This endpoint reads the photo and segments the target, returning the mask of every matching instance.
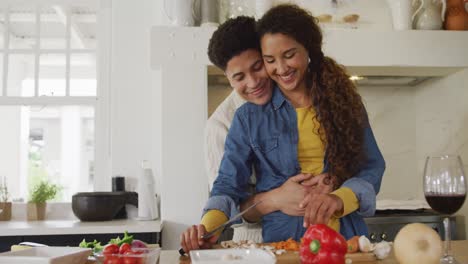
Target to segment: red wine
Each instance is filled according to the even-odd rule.
[[[450,215],[456,212],[460,209],[464,202],[466,197],[466,193],[465,195],[453,194],[455,195],[435,194],[429,194],[425,196],[426,200],[433,210],[434,210],[442,214],[448,214]]]

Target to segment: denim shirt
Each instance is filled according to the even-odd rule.
[[[239,212],[239,204],[245,201],[250,195],[248,191],[248,181],[254,167],[257,176],[256,193],[265,192],[281,186],[289,178],[300,173],[301,169],[297,155],[298,132],[297,125],[297,118],[295,109],[284,96],[279,88],[275,87],[270,102],[264,105],[257,105],[250,103],[246,103],[237,110],[234,117],[225,142],[225,152],[221,162],[218,176],[214,182],[210,197],[204,208],[204,213],[212,209],[220,210],[230,218]],[[342,186],[351,188],[358,200],[360,206],[358,210],[340,219],[340,232],[347,239],[355,235],[367,235],[368,231],[363,217],[374,215],[376,203],[376,195],[379,191],[385,166],[385,162],[379,150],[370,126],[366,120],[365,137],[365,148],[367,159],[364,165],[356,175],[344,182]],[[291,216],[278,211],[262,216],[262,234],[264,242],[271,242],[285,240],[291,237],[298,242],[306,230],[303,226],[303,216]],[[324,171],[328,170],[327,161],[324,160]]]

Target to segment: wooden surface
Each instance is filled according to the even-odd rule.
[[[162,250],[159,262],[161,264],[187,264],[191,263],[189,257],[180,257],[178,251],[174,250]],[[452,253],[456,258],[460,264],[468,264],[468,240],[464,240],[462,241],[452,241]],[[286,254],[277,256],[277,264],[300,264],[299,256],[297,253],[289,252]],[[353,261],[353,264],[372,264],[398,264],[394,257],[392,253],[388,258],[384,260],[364,261]]]

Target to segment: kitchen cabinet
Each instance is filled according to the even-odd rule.
[[[92,241],[97,240],[104,244],[109,241],[109,240],[118,236],[123,237],[123,233],[115,233],[113,234],[90,234],[68,235],[48,235],[26,236],[15,236],[1,237],[0,248],[0,252],[4,252],[9,251],[12,245],[16,245],[22,242],[31,242],[43,244],[51,246],[69,246],[74,247],[78,246],[80,242],[84,239],[87,241]],[[149,244],[157,244],[161,245],[161,232],[151,232],[147,233],[130,233],[137,239],[144,241]]]
[[[95,239],[104,243],[118,236],[122,237],[125,230],[136,238],[151,244],[161,244],[162,222],[158,220],[151,221],[120,220],[97,222],[82,222],[75,220],[67,220],[65,221],[34,221],[30,222],[24,221],[11,221],[0,223],[0,252],[8,251],[12,245],[22,242],[32,242],[46,244],[52,246],[76,246],[84,239],[91,242]]]

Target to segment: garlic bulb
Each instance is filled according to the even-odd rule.
[[[380,260],[385,258],[388,257],[391,251],[391,245],[389,242],[385,241],[382,241],[376,244],[373,252],[376,256]]]
[[[372,245],[369,239],[365,236],[360,236],[358,240],[359,248],[360,251],[366,253],[372,251]]]

